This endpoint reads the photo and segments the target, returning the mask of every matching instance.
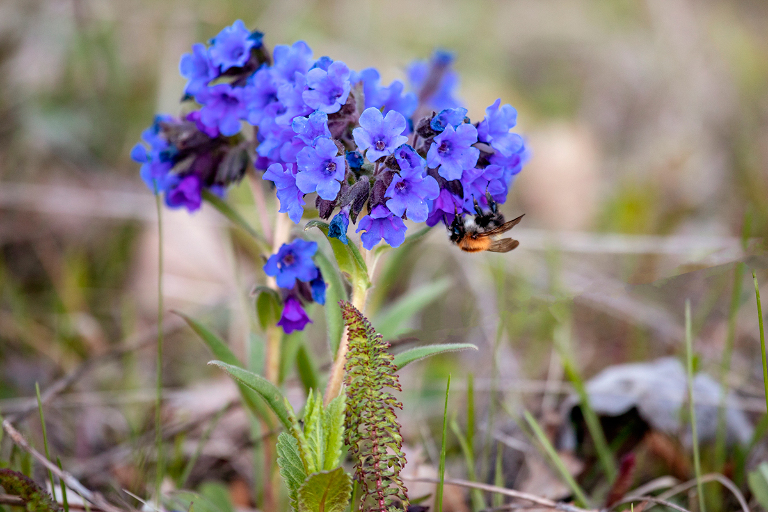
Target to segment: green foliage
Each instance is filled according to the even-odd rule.
[[[283,432],[278,436],[277,449],[277,463],[280,470],[280,474],[288,489],[288,493],[291,506],[295,510],[299,509],[297,499],[299,489],[307,477],[299,450],[298,441],[288,433]]]
[[[750,472],[748,475],[748,481],[749,487],[756,501],[760,504],[763,509],[768,510],[768,462],[762,462],[755,471]]]
[[[399,370],[411,363],[434,355],[470,349],[478,350],[477,346],[467,343],[458,343],[454,344],[437,344],[418,347],[402,352],[394,356],[394,364],[397,370]]]
[[[0,469],[0,485],[5,489],[6,493],[16,496],[22,499],[28,512],[58,512],[60,508],[47,493],[32,480],[26,476],[18,472],[8,469]]]
[[[347,405],[345,423],[345,437],[354,461],[356,478],[361,488],[361,509],[383,512],[392,507],[396,498],[407,504],[407,490],[399,475],[405,463],[400,428],[395,413],[395,408],[403,409],[401,405],[386,388],[401,391],[393,356],[386,351],[389,345],[373,329],[368,321],[354,306],[346,302],[341,304],[343,317],[348,330],[349,349],[346,366]]]
[[[257,293],[256,304],[256,312],[260,327],[265,330],[269,327],[277,324],[281,317],[282,307],[281,301],[278,293],[274,290],[265,286],[261,286],[254,291]]]
[[[313,259],[322,272],[323,277],[327,284],[326,293],[326,304],[332,305],[348,299],[347,292],[337,269],[328,259],[324,254],[318,252]],[[343,332],[343,321],[340,309],[335,307],[324,307],[328,334],[328,339],[333,355],[337,352]]]
[[[379,326],[379,333],[386,339],[393,339],[408,330],[402,326],[428,305],[444,295],[451,285],[451,279],[441,279],[436,281],[428,283],[413,290],[402,297],[375,318],[375,323]]]
[[[340,270],[350,281],[354,287],[366,289],[371,286],[368,277],[368,269],[357,247],[353,244],[345,244],[339,240],[328,236],[329,225],[323,221],[313,220],[306,224],[305,231],[316,226],[325,235],[331,246],[335,258],[338,264]]]
[[[298,512],[345,512],[350,501],[352,486],[352,479],[340,466],[331,471],[323,471],[310,475],[301,486],[298,492]]]

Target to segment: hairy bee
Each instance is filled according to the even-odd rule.
[[[476,200],[474,201],[476,216],[462,216],[456,215],[450,227],[450,240],[457,245],[463,251],[472,253],[486,251],[504,253],[511,251],[519,245],[519,241],[510,238],[496,239],[497,236],[508,231],[520,222],[524,214],[512,220],[505,222],[504,216],[498,211],[496,203],[488,196],[489,211],[482,210]]]

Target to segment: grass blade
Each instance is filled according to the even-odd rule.
[[[768,365],[766,361],[766,353],[765,338],[761,302],[758,284],[754,271],[753,270],[752,275],[754,283],[758,316],[759,329],[761,348],[761,353],[765,391],[766,407],[768,411]]]
[[[580,506],[590,508],[589,501],[584,492],[568,471],[552,445],[549,441],[538,423],[532,415],[526,410],[524,414],[525,419],[529,426],[533,431],[535,436],[544,449],[544,450],[556,467],[557,470],[575,495]]]
[[[42,405],[39,386],[36,381],[35,385],[38,408],[41,423],[43,438],[45,455],[48,460],[50,460],[49,446],[48,446],[46,425]],[[52,471],[49,468],[48,472],[51,485],[51,494],[54,501],[57,501],[54,480]]]
[[[701,480],[701,468],[695,409],[695,404],[693,390],[693,363],[692,342],[691,313],[690,300],[687,298],[685,308],[685,336],[686,356],[687,370],[688,390],[693,449],[695,471],[697,484],[697,489],[699,500],[700,512],[706,512],[703,490],[703,484]]]
[[[413,362],[429,357],[433,355],[470,349],[478,350],[477,346],[467,343],[455,343],[451,344],[437,344],[421,346],[399,353],[394,356],[394,364],[398,370]]]
[[[69,512],[69,507],[66,486],[63,480],[60,479],[61,490],[62,496],[62,501],[64,512]],[[63,467],[61,461],[59,457],[57,457],[57,464],[59,469],[63,471]]]
[[[452,418],[451,423],[451,429],[459,440],[460,446],[466,462],[468,479],[473,482],[477,481],[473,452],[466,438],[462,433],[456,420]],[[470,493],[473,509],[477,511],[482,510],[486,508],[481,491],[477,489],[472,489]]]
[[[442,434],[442,438],[440,456],[439,466],[438,470],[439,474],[439,482],[436,490],[435,505],[435,512],[442,512],[443,508],[443,495],[445,476],[446,445],[447,439],[447,413],[449,392],[450,388],[451,376],[448,376],[445,398],[444,412]]]

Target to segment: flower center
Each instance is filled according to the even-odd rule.
[[[438,147],[438,152],[444,155],[450,152],[451,148],[450,142],[446,141],[442,141]]]
[[[238,59],[243,56],[244,52],[244,49],[241,47],[236,47],[232,53],[232,57],[235,59]]]
[[[386,143],[382,140],[380,139],[375,142],[375,147],[377,151],[383,151],[386,147]]]
[[[295,257],[293,253],[290,252],[284,256],[282,260],[282,263],[283,267],[289,266],[295,263]]]
[[[343,88],[339,87],[334,87],[330,90],[329,95],[330,99],[334,100],[335,102],[343,93]]]
[[[408,186],[406,181],[400,181],[395,186],[395,188],[398,192],[402,192],[407,189]]]
[[[326,174],[331,175],[335,172],[337,167],[335,162],[331,161],[326,162],[325,170]]]
[[[240,103],[239,102],[238,98],[232,95],[227,94],[223,94],[221,98],[224,103],[228,106],[236,106]]]

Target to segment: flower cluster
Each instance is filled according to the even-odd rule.
[[[267,275],[275,277],[277,286],[283,290],[283,310],[278,324],[288,334],[296,330],[303,330],[307,323],[312,323],[303,307],[301,302],[308,303],[315,302],[321,305],[325,305],[326,285],[320,270],[314,263],[312,258],[318,250],[317,243],[297,239],[289,244],[283,244],[276,254],[270,256],[263,269]]]
[[[242,177],[250,161],[275,188],[281,210],[296,223],[300,222],[312,193],[319,217],[331,220],[329,233],[346,243],[349,223],[356,224],[365,248],[370,249],[382,240],[394,248],[404,241],[407,221],[450,225],[455,215],[476,214],[475,204],[487,209],[489,199],[503,204],[515,175],[520,171],[528,154],[522,137],[510,131],[516,124],[516,110],[498,100],[486,110],[485,119],[473,124],[454,93],[459,81],[449,52],[437,51],[430,60],[413,62],[407,69],[408,86],[398,79],[384,86],[375,67],[355,72],[343,62],[326,57],[316,58],[306,42],[276,46],[270,54],[262,43],[262,33],[249,31],[240,20],[211,39],[210,45],[197,44],[181,59],[180,72],[187,80],[184,97],[200,106],[181,120],[161,116],[143,136],[150,149],[140,144],[134,149],[133,158],[142,164],[142,176],[153,191],[164,193],[167,205],[197,209],[203,188],[218,192]]]

